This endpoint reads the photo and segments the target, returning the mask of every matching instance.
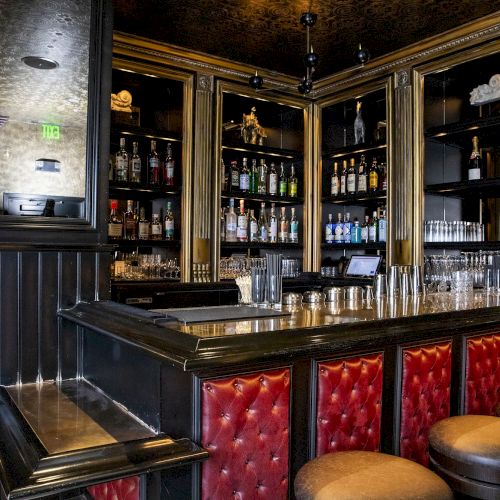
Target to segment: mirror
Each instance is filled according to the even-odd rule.
[[[20,2],[2,2],[0,21],[0,137],[0,217],[25,216],[88,219],[87,192],[89,183],[87,122],[89,98],[89,73],[92,0],[66,0],[58,2],[47,2],[43,0],[32,0]]]

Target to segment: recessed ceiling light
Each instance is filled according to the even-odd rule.
[[[47,58],[35,56],[26,56],[21,59],[25,64],[33,68],[46,70],[58,68],[59,64],[55,61]]]

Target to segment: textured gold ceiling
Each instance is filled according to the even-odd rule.
[[[115,29],[260,67],[300,77],[304,72],[302,57],[305,51],[305,31],[299,22],[300,14],[309,8],[318,15],[318,22],[311,32],[313,48],[321,56],[315,79],[355,65],[353,55],[359,42],[366,46],[374,57],[379,56],[486,15],[500,10],[500,0],[315,0],[311,2],[302,0],[114,0]]]

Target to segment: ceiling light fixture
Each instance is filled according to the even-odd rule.
[[[314,51],[310,39],[310,28],[314,26],[317,20],[317,14],[310,12],[304,12],[300,18],[300,22],[306,29],[306,54],[304,57],[304,63],[306,67],[306,73],[298,85],[298,91],[302,94],[309,94],[312,90],[312,76],[319,61],[319,57]]]
[[[21,59],[23,63],[33,68],[37,69],[48,70],[57,68],[60,65],[55,61],[47,58],[36,56],[26,56]]]
[[[362,43],[359,43],[358,49],[355,53],[355,58],[358,63],[362,65],[369,61],[370,57],[370,53],[367,48],[362,47]]]

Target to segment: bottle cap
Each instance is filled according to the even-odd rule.
[[[111,208],[113,209],[117,209],[118,207],[118,201],[116,200],[111,200]]]

